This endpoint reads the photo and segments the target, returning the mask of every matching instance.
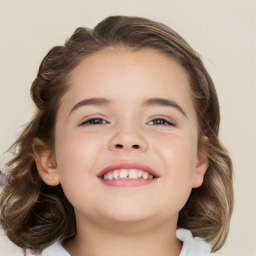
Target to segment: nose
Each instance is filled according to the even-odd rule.
[[[109,141],[109,149],[112,151],[134,151],[143,152],[147,150],[148,146],[147,140],[146,139],[142,132],[140,132],[131,126],[130,128],[126,127],[125,129],[121,129],[114,134]]]

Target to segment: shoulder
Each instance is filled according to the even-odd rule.
[[[202,239],[198,237],[193,237],[192,233],[188,230],[182,229],[180,229],[176,231],[176,235],[179,240],[183,242],[183,245],[182,250],[180,256],[211,256],[211,245]]]
[[[25,254],[23,255],[30,256],[70,256],[70,255],[63,247],[60,242],[56,242],[51,245],[43,250],[41,254],[32,254],[28,252]]]

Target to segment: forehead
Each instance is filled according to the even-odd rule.
[[[111,84],[119,83],[119,89],[125,87],[128,83],[130,88],[134,84],[138,85],[144,83],[155,83],[155,89],[161,89],[160,83],[163,85],[170,85],[170,81],[182,84],[186,90],[190,90],[189,76],[187,71],[173,58],[156,50],[150,49],[135,50],[127,48],[112,48],[114,47],[104,49],[84,58],[84,59],[71,73],[69,84],[72,86],[78,86],[86,83],[88,88],[89,88],[91,84],[95,84],[91,89],[96,89],[95,85],[99,83],[101,83],[101,89],[107,88],[107,84],[108,80],[111,80]]]
[[[87,98],[96,98],[94,97],[106,98],[112,102],[118,102],[124,105],[128,105],[132,102],[137,104],[150,98],[163,98],[175,101],[188,108],[194,109],[190,89],[189,77],[187,71],[174,59],[156,50],[149,49],[135,50],[124,48],[108,48],[92,54],[84,58],[80,64],[71,72],[69,83],[69,89],[62,99],[60,106],[68,104],[69,109],[75,104],[80,101]]]

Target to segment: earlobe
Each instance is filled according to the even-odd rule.
[[[201,186],[203,182],[204,178],[204,176],[208,168],[209,164],[208,158],[207,154],[204,149],[201,149],[199,153],[198,152],[197,163],[195,169],[194,177],[192,185],[193,188],[197,188]],[[204,147],[205,146],[201,147],[204,148]]]
[[[38,138],[35,138],[33,142],[33,151],[37,168],[39,174],[45,183],[51,186],[55,186],[59,184],[59,177],[57,167],[56,160],[52,151],[43,141]]]

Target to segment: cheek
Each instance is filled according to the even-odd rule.
[[[161,146],[161,153],[164,157],[166,159],[166,163],[175,172],[179,172],[180,174],[191,171],[191,167],[194,171],[194,167],[196,166],[197,158],[197,134],[190,131],[189,132],[180,134],[176,134],[172,136],[171,135],[169,139],[163,138],[162,137]]]
[[[78,175],[78,174],[83,175],[89,175],[89,171],[99,155],[101,150],[102,150],[97,138],[94,138],[94,136],[86,136],[81,133],[69,133],[68,135],[62,134],[62,136],[56,137],[55,151],[57,164],[61,178],[65,175],[70,176],[70,173]]]
[[[162,146],[159,155],[162,156],[163,161],[164,165],[166,179],[165,182],[168,183],[168,186],[176,191],[174,194],[178,195],[182,195],[184,191],[185,196],[189,195],[190,191],[191,191],[194,174],[196,169],[197,159],[197,138],[196,133],[189,132],[186,135],[178,136],[169,140],[162,141]]]
[[[188,188],[189,191],[192,187],[192,183],[195,170],[196,162],[196,156],[193,151],[192,151],[187,148],[181,147],[177,147],[167,153],[166,154],[166,159],[167,159],[165,168],[166,172],[166,176],[168,177],[167,182],[171,185],[169,186],[177,187],[177,189],[184,189]]]
[[[172,204],[175,205],[179,212],[183,208],[188,199],[192,189],[193,179],[194,174],[195,170],[194,165],[194,159],[191,155],[190,151],[183,149],[177,148],[177,150],[173,151],[171,155],[169,153],[168,157],[169,161],[166,165],[166,175],[163,182],[166,184],[162,187],[166,188],[165,192],[166,200],[165,204],[171,206]]]
[[[87,137],[81,134],[75,133],[69,133],[67,137],[63,134],[56,138],[56,143],[55,145],[57,166],[61,185],[66,196],[73,206],[76,206],[86,198],[87,201],[89,201],[89,195],[81,188],[86,188],[90,190],[91,183],[90,182],[93,175],[93,167],[98,158],[100,148],[98,143],[90,136]]]

